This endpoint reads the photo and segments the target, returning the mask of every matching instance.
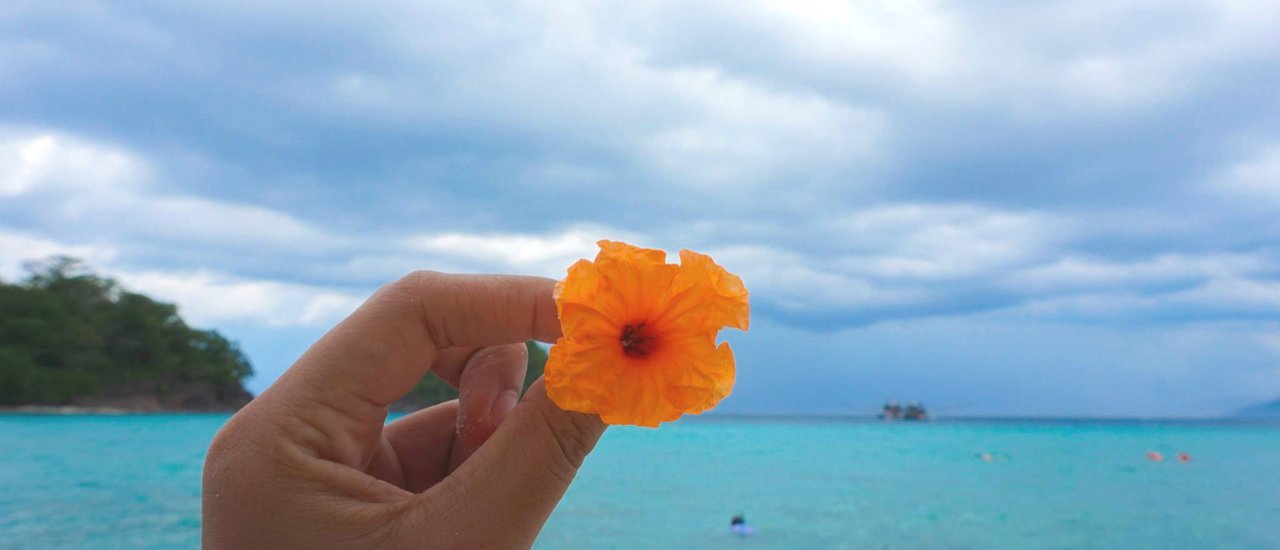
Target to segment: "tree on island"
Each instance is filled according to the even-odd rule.
[[[405,412],[422,408],[457,398],[458,391],[430,372],[415,387],[411,392],[392,406],[393,410]],[[523,389],[527,389],[532,382],[542,375],[548,355],[547,351],[538,344],[532,341],[527,341],[526,346],[528,353],[528,363],[525,378],[523,384]]]
[[[0,378],[0,405],[77,405],[148,409],[222,409],[240,407],[251,397],[241,384],[254,370],[236,344],[215,331],[190,328],[178,314],[176,306],[122,289],[114,280],[93,274],[78,259],[56,257],[27,265],[29,276],[18,284],[0,284]]]
[[[0,401],[0,406],[40,405],[106,407],[136,410],[222,410],[241,407],[252,398],[242,384],[253,372],[251,364],[235,343],[215,331],[190,328],[179,315],[176,306],[125,290],[114,280],[96,275],[76,258],[57,257],[27,264],[28,277],[16,285],[0,282]],[[456,398],[458,392],[430,373],[406,396],[391,407],[396,410],[409,411]],[[534,342],[527,342],[529,361],[524,387],[542,375],[548,352]]]

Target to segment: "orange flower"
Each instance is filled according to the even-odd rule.
[[[569,268],[567,277],[556,286],[554,293],[563,333],[551,350],[544,372],[548,395],[562,409],[597,414],[607,423],[656,427],[659,423],[674,420],[686,413],[697,413],[710,409],[731,392],[734,380],[734,357],[727,343],[716,344],[717,331],[726,326],[747,330],[749,317],[748,293],[740,278],[719,267],[710,257],[686,250],[680,251],[681,265],[667,264],[664,251],[639,248],[621,242],[599,241],[600,251],[594,262],[582,259]]]

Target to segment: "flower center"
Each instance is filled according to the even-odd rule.
[[[626,325],[623,329],[620,340],[623,350],[628,356],[637,357],[646,357],[653,349],[655,341],[646,328],[644,322],[634,325]]]

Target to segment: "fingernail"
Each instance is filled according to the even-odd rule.
[[[497,396],[492,407],[490,415],[495,428],[500,425],[508,414],[516,405],[520,395],[514,390],[506,390]]]

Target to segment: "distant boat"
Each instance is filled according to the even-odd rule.
[[[888,421],[893,420],[910,420],[914,421],[925,420],[929,418],[927,411],[923,404],[918,402],[910,402],[904,407],[893,401],[888,401],[882,408],[882,410],[878,416],[879,419]]]

